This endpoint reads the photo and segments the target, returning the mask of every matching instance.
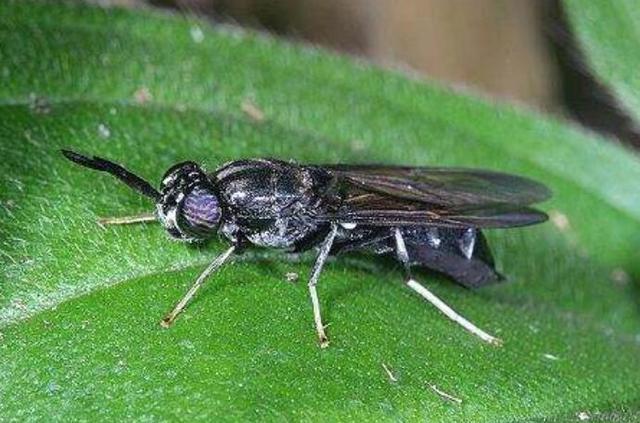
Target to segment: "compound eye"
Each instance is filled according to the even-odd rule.
[[[175,238],[187,241],[205,240],[215,234],[221,217],[221,211],[219,201],[215,194],[215,190],[204,171],[192,162],[185,162],[175,165],[166,172],[161,184],[161,197],[156,206],[158,216],[166,230]]]
[[[221,211],[218,199],[211,191],[200,187],[196,187],[185,197],[180,214],[180,227],[187,232],[194,235],[207,235],[215,231],[219,223],[221,216]]]

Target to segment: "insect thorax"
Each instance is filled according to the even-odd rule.
[[[321,226],[318,222],[317,215],[325,211],[327,198],[323,193],[330,182],[330,176],[319,169],[310,167],[302,167],[294,164],[273,160],[257,159],[233,162],[217,171],[211,178],[216,181],[221,201],[226,209],[225,218],[220,230],[226,237],[233,241],[241,237],[258,246],[277,248],[289,248],[318,231]]]

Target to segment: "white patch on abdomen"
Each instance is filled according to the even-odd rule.
[[[262,231],[245,235],[249,241],[257,246],[275,248],[288,248],[294,246],[296,242],[300,241],[312,231],[316,229],[316,225],[299,225],[299,222],[290,222],[290,218],[282,218],[277,220],[268,228]]]

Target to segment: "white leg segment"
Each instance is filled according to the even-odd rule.
[[[99,218],[97,222],[100,225],[119,225],[140,223],[144,223],[158,221],[155,215],[151,213],[145,213],[139,215],[131,216],[127,216],[107,218]]]
[[[396,252],[398,259],[402,262],[405,267],[406,275],[406,284],[413,290],[436,307],[440,311],[452,320],[460,325],[471,333],[477,336],[484,341],[497,346],[502,345],[502,340],[487,333],[479,328],[459,314],[438,297],[417,281],[411,275],[410,270],[408,253],[400,230],[396,228],[394,233],[396,244]]]
[[[165,328],[169,328],[191,299],[205,282],[208,276],[214,272],[225,263],[225,262],[235,250],[237,246],[233,245],[224,252],[216,257],[204,271],[199,276],[195,282],[180,301],[175,306],[173,310],[164,317],[160,323],[161,326]]]
[[[325,332],[321,316],[320,305],[316,287],[324,264],[329,253],[337,232],[338,227],[336,223],[332,223],[331,230],[323,242],[321,246],[314,264],[308,285],[311,299],[315,324],[319,342],[321,348],[326,348],[330,344]]]
[[[409,287],[432,304],[448,317],[471,333],[477,336],[484,341],[497,346],[502,345],[502,340],[487,333],[479,328],[459,314],[445,303],[438,297],[414,279],[408,279],[406,283]]]

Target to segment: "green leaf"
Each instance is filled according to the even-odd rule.
[[[567,16],[590,68],[601,81],[611,88],[615,97],[628,112],[633,116],[636,121],[640,121],[640,76],[638,72],[640,65],[640,31],[640,8],[635,0],[595,1],[565,0],[564,4]]]
[[[0,420],[73,419],[268,419],[490,421],[574,418],[578,412],[633,420],[640,393],[638,290],[631,282],[639,276],[640,162],[628,152],[576,127],[506,105],[497,105],[308,47],[293,46],[266,36],[151,12],[14,1],[0,4],[0,348]],[[506,341],[502,349],[485,345],[449,321],[402,286],[400,270],[392,262],[369,256],[342,257],[328,264],[319,288],[332,345],[327,351],[317,348],[305,281],[312,257],[293,262],[274,252],[257,251],[226,267],[210,281],[172,329],[163,331],[157,323],[223,245],[220,240],[199,248],[171,242],[157,225],[98,228],[95,217],[127,215],[151,210],[152,205],[109,177],[71,165],[58,152],[63,147],[112,158],[154,182],[176,161],[195,158],[211,169],[226,161],[251,156],[273,156],[309,162],[371,162],[479,166],[529,175],[551,186],[556,196],[543,207],[552,213],[555,223],[489,234],[500,268],[511,281],[472,293],[426,271],[416,275],[461,313]],[[261,108],[266,118],[261,122],[241,110],[247,100]],[[462,399],[461,405],[440,398],[431,385]],[[299,273],[299,284],[286,283],[286,272]],[[391,382],[382,365],[389,367],[397,381]]]

